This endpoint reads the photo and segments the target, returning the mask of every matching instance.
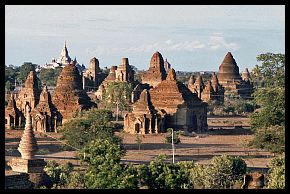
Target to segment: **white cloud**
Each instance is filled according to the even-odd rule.
[[[134,47],[136,46],[132,46],[124,50],[127,52],[139,53],[146,52],[154,52],[160,48],[160,43],[158,42],[151,44],[145,44],[138,46]]]
[[[176,43],[170,40],[170,42],[169,40],[165,42],[168,44],[167,47],[165,47],[165,49],[170,50],[183,51],[181,50],[189,51],[193,51],[194,49],[198,49],[206,47],[204,46],[206,45],[202,43],[198,40],[189,41],[177,42]],[[169,45],[168,42],[170,43]]]
[[[170,39],[164,42],[168,45],[172,44],[172,40],[171,41]]]
[[[216,34],[215,32],[215,34],[209,37],[209,39],[208,44],[211,49],[227,48],[228,49],[234,51],[238,50],[240,47],[237,43],[231,42],[227,42],[224,37],[220,34]]]
[[[128,45],[116,46],[112,47],[104,46],[100,45],[95,48],[88,50],[88,53],[100,56],[116,54],[145,53],[153,53],[158,50],[169,51],[193,51],[197,49],[203,49],[207,48],[212,49],[228,49],[232,51],[235,51],[239,49],[239,45],[233,42],[226,41],[224,36],[220,33],[214,33],[214,35],[209,36],[207,39],[202,41],[198,40],[175,41],[169,39],[165,41],[158,42],[139,44],[136,43]]]

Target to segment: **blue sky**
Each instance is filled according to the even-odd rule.
[[[128,57],[130,64],[135,66],[139,69],[148,69],[151,57],[155,51],[159,51],[172,65],[175,70],[188,71],[217,71],[227,51],[231,51],[239,66],[241,72],[246,66],[251,70],[256,63],[256,55],[267,52],[285,53],[285,5],[250,6],[208,5],[161,5],[157,6],[143,5],[114,5],[92,5],[88,6],[82,5],[57,5],[53,6],[29,5],[5,5],[5,64],[21,65],[25,62],[31,62],[41,65],[51,61],[53,57],[58,58],[66,39],[69,54],[73,59],[76,55],[79,62],[87,66],[92,57],[99,58],[101,68],[106,66],[119,65],[122,57]]]

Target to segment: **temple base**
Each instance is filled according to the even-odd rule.
[[[12,169],[12,171],[26,173],[42,173],[45,165],[47,163],[43,160],[45,159],[31,159],[15,158],[11,158],[13,159],[9,162]]]

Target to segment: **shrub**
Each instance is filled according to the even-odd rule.
[[[193,188],[193,185],[189,176],[189,172],[184,168],[188,166],[188,164],[187,163],[173,164],[169,163],[165,163],[164,159],[165,161],[166,156],[162,155],[160,155],[153,161],[151,161],[149,165],[140,165],[138,169],[139,170],[140,182],[140,187],[143,188],[145,187],[151,189],[178,189]]]
[[[278,157],[271,160],[269,166],[270,168],[268,172],[269,173],[267,187],[271,189],[285,189],[285,157],[281,157]]]
[[[165,143],[170,143],[171,145],[172,141],[172,130],[173,130],[172,128],[168,128],[167,130],[168,132],[166,136],[165,137]],[[176,144],[180,143],[181,141],[179,136],[180,134],[180,132],[173,132],[173,143]]]
[[[285,127],[283,126],[279,126],[275,125],[277,126],[271,126],[266,128],[256,129],[255,134],[255,135],[252,141],[249,142],[249,146],[251,147],[255,147],[261,149],[263,149],[269,151],[273,153],[281,153],[285,152]]]
[[[217,156],[213,157],[209,165],[199,164],[195,165],[191,172],[191,177],[194,183],[194,187],[205,188],[219,189],[224,188],[232,188],[237,181],[241,181],[246,171],[247,166],[244,160],[243,160],[238,157],[233,157],[224,155],[222,156]]]
[[[55,162],[57,161],[51,160],[53,161],[48,161],[44,169],[44,170],[48,176],[49,176],[52,182],[53,185],[54,183],[54,187],[64,186],[67,182],[69,174],[71,173],[73,169],[73,165],[70,163],[64,164],[66,165],[61,165],[57,163]]]
[[[64,124],[61,130],[63,137],[67,142],[70,145],[78,149],[82,148],[88,144],[93,140],[97,138],[104,139],[109,139],[119,144],[122,140],[115,136],[114,135],[114,123],[110,122],[111,118],[111,112],[106,110],[94,109],[90,109],[90,110],[78,112],[75,116],[75,118],[73,118],[68,122]]]

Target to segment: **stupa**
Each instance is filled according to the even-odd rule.
[[[58,78],[57,83],[52,100],[53,104],[55,107],[60,113],[64,122],[68,119],[72,117],[77,111],[80,111],[84,109],[88,109],[96,105],[95,103],[91,102],[91,100],[83,89],[82,86],[82,79],[78,72],[78,70],[74,63],[73,62],[68,65],[64,67],[61,73]]]
[[[17,172],[30,173],[42,173],[45,164],[44,159],[41,159],[35,158],[35,153],[37,152],[38,148],[36,140],[32,127],[31,109],[29,105],[27,103],[25,113],[26,118],[25,129],[19,145],[18,149],[21,154],[21,158],[14,158],[10,161],[10,165],[13,171]]]

